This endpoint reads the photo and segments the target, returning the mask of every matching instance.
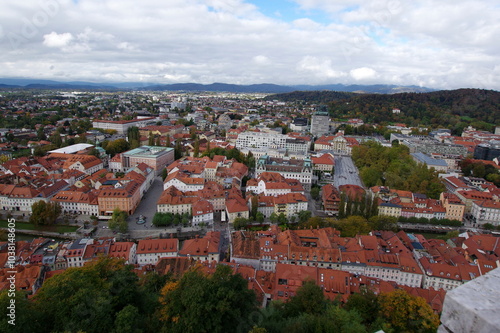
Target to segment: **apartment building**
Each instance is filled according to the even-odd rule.
[[[445,219],[462,221],[464,216],[465,210],[465,205],[456,195],[452,193],[442,192],[440,195],[440,199],[446,211]]]
[[[98,192],[94,190],[86,192],[70,190],[61,191],[54,196],[51,200],[52,202],[56,202],[60,204],[63,213],[77,214],[81,214],[93,216],[99,216],[98,201]]]
[[[236,140],[236,148],[240,149],[243,148],[275,148],[273,149],[282,148],[286,148],[287,143],[287,139],[290,139],[285,135],[276,133],[256,132],[244,132],[239,134]]]
[[[485,200],[479,201],[472,201],[471,214],[475,222],[481,225],[488,223],[492,224],[496,226],[500,225],[500,202],[491,200]]]
[[[99,216],[106,216],[110,217],[112,214],[114,209],[118,208],[130,215],[134,213],[141,199],[140,184],[135,181],[131,181],[121,187],[107,186],[103,186],[99,189],[98,196],[98,200]]]

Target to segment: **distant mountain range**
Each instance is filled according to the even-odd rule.
[[[342,84],[320,85],[293,85],[289,86],[272,84],[263,84],[241,85],[221,83],[204,84],[192,83],[160,84],[152,84],[137,82],[113,83],[98,83],[79,81],[62,82],[58,81],[14,78],[0,78],[0,89],[50,89],[73,90],[107,90],[111,91],[122,90],[172,91],[200,92],[204,91],[217,92],[248,93],[286,93],[296,91],[334,91],[366,93],[391,94],[405,92],[430,92],[436,90],[428,88],[415,86],[377,85],[346,85]]]

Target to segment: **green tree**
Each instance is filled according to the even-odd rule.
[[[484,223],[482,227],[487,230],[494,230],[495,228],[495,226],[491,223]]]
[[[397,231],[398,229],[397,222],[397,218],[388,216],[373,216],[368,219],[368,223],[369,223],[372,230],[386,230]]]
[[[346,218],[336,221],[332,223],[334,227],[340,230],[343,237],[353,237],[358,234],[362,234],[366,235],[371,231],[371,227],[367,220],[360,216],[350,216]]]
[[[318,216],[313,216],[315,217],[310,217],[307,221],[303,223],[299,223],[299,227],[302,228],[307,229],[314,228],[312,229],[319,228],[320,228],[324,226],[324,222],[323,218]]]
[[[197,136],[196,131],[196,127],[194,126],[192,127],[190,127],[189,130],[190,134],[190,138],[191,140],[195,140],[195,139]]]
[[[341,193],[340,198],[339,208],[338,217],[341,218],[345,218],[346,216],[346,197],[345,193]]]
[[[155,139],[153,134],[150,130],[148,138],[148,144],[149,146],[153,146],[154,144],[154,139]]]
[[[169,226],[173,224],[174,220],[174,215],[171,213],[156,212],[154,216],[152,222],[152,224],[158,227],[161,226]]]
[[[245,160],[244,164],[249,168],[253,168],[255,167],[255,163],[256,161],[254,156],[252,152],[250,151],[249,151],[245,159]]]
[[[55,224],[56,220],[60,215],[62,211],[60,204],[56,202],[46,202],[41,200],[34,203],[31,208],[32,212],[28,222],[38,225],[51,225]]]
[[[39,157],[46,155],[45,154],[45,152],[43,148],[41,147],[43,146],[38,145],[34,148],[33,155]],[[6,155],[1,155],[4,156]]]
[[[264,213],[258,212],[256,214],[256,218],[255,220],[260,223],[263,223],[265,219],[264,215],[262,214]]]
[[[40,332],[41,330],[40,323],[43,322],[43,318],[37,313],[33,303],[28,300],[25,292],[16,291],[14,295],[10,295],[8,290],[5,289],[0,292],[0,332],[17,332],[21,333],[28,332]],[[11,303],[11,299],[15,301],[15,303]],[[15,310],[12,314],[11,309]]]
[[[311,211],[299,211],[297,214],[299,221],[299,223],[303,223],[307,222],[307,220],[311,217],[312,213]]]
[[[258,203],[258,196],[253,196],[251,199],[251,215],[254,220],[256,220],[257,216],[258,208],[259,201]]]
[[[375,323],[377,319],[380,310],[377,296],[374,292],[367,288],[361,289],[361,293],[356,293],[351,295],[345,305],[345,309],[349,311],[353,310],[358,312],[362,318],[364,324],[369,326]]]
[[[119,333],[125,332],[128,333],[140,333],[144,331],[140,328],[143,327],[141,317],[138,308],[134,306],[129,304],[130,305],[125,306],[121,311],[117,313],[115,321],[114,332]]]
[[[175,142],[174,153],[174,157],[176,160],[182,157],[182,149],[181,140],[179,139],[178,138]]]
[[[238,217],[234,219],[233,226],[235,230],[240,230],[246,228],[249,222],[248,219],[242,217]]]
[[[125,139],[116,139],[118,140],[111,141],[107,143],[105,149],[103,145],[103,147],[106,151],[107,154],[114,155],[128,150],[132,147],[131,146]]]
[[[194,149],[193,152],[193,156],[195,157],[199,157],[199,148],[200,150],[199,138],[196,136],[193,149]]]
[[[238,274],[234,275],[231,268],[225,265],[219,265],[213,275],[207,276],[198,270],[187,271],[177,283],[167,283],[161,293],[161,299],[160,319],[164,324],[164,330],[170,332],[192,333],[196,332],[210,332],[217,333],[238,331],[247,332],[252,327],[242,319],[257,310],[255,293],[248,289],[248,282]]]
[[[286,215],[284,213],[280,213],[278,216],[278,223],[280,224],[284,224],[288,222]]]
[[[140,141],[140,135],[139,128],[136,126],[132,126],[127,129],[127,137],[130,143],[132,140]]]
[[[60,148],[62,145],[62,139],[60,133],[57,131],[49,137],[49,141],[57,147]]]
[[[43,325],[37,332],[69,331],[74,332],[82,331],[89,332],[112,332],[115,327],[115,317],[126,305],[141,307],[138,290],[137,277],[133,271],[133,267],[124,265],[122,260],[114,258],[103,257],[98,260],[89,263],[82,267],[69,269],[45,281],[42,287],[33,298],[35,308],[43,320]]]
[[[100,156],[100,154],[99,150],[94,147],[93,147],[89,150],[88,155],[91,155],[99,158]]]
[[[108,223],[110,229],[114,231],[118,231],[121,233],[126,233],[128,230],[127,216],[128,216],[126,212],[119,209],[120,208],[115,208],[113,211],[112,216]]]
[[[269,218],[271,222],[271,223],[276,224],[278,221],[278,213],[277,215],[274,211],[270,216]]]
[[[311,196],[314,200],[318,200],[320,197],[320,192],[321,188],[319,187],[313,186],[315,187],[312,187],[310,192]]]
[[[313,315],[318,315],[324,312],[326,308],[327,301],[322,290],[315,282],[311,280],[303,281],[303,285],[298,289],[296,294],[285,304],[285,316],[291,317],[301,315],[299,314],[305,313]]]

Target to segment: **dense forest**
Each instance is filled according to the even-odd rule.
[[[368,290],[352,295],[345,304],[340,303],[341,295],[334,301],[326,299],[321,288],[308,280],[287,303],[274,301],[267,307],[260,310],[254,291],[247,288],[248,282],[239,274],[234,275],[230,266],[219,265],[212,274],[206,274],[200,266],[195,266],[180,276],[165,275],[149,272],[139,278],[131,265],[125,265],[121,259],[103,257],[82,267],[71,268],[47,280],[39,291],[28,300],[23,292],[17,292],[15,300],[16,310],[16,326],[9,325],[7,313],[10,300],[7,290],[0,293],[1,320],[0,318],[0,332],[115,332],[126,333],[155,332],[180,332],[184,333],[207,332],[271,333],[276,332],[373,332],[382,328],[385,332],[435,332],[439,323],[439,318],[423,298],[414,297],[402,290],[376,295]]]
[[[336,100],[344,100],[352,98],[358,94],[349,92],[327,91],[295,91],[289,93],[275,94],[267,96],[265,99],[270,101],[274,100],[278,100],[287,102],[302,101],[313,104],[326,104]]]
[[[471,125],[479,129],[492,131],[495,125],[500,123],[500,92],[490,90],[472,89],[460,89],[421,93],[375,94],[356,94],[327,91],[321,92],[295,92],[287,94],[273,95],[266,97],[271,100],[275,99],[287,101],[303,101],[311,103],[328,104],[331,116],[335,118],[359,118],[369,123],[404,123],[408,126],[424,125],[434,127],[443,127],[452,129],[456,134],[460,134],[463,128]],[[393,113],[392,109],[399,109],[401,113]]]

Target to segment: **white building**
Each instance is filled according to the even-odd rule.
[[[165,190],[172,186],[174,186],[182,192],[202,190],[204,187],[205,179],[201,178],[193,178],[183,177],[178,172],[174,172],[169,175],[165,180],[163,188]]]
[[[500,225],[500,203],[492,200],[485,200],[479,201],[472,201],[471,213],[477,224],[482,224],[489,223],[496,226]]]
[[[128,120],[110,121],[112,120],[95,120],[91,123],[93,128],[98,128],[106,130],[116,130],[118,134],[126,134],[128,129],[129,128],[134,126],[139,127],[144,127],[150,122],[154,121],[156,119],[153,117],[147,117],[147,118]]]
[[[167,257],[176,257],[178,253],[179,247],[179,243],[178,239],[171,238],[169,239],[144,239],[139,241],[137,247],[136,253],[137,263],[140,266],[149,265],[147,264],[155,265],[160,258]]]
[[[56,202],[60,204],[63,213],[80,214],[98,216],[99,211],[98,207],[98,203],[97,194],[91,191],[86,193],[79,191],[59,191],[51,200],[52,202]]]
[[[200,200],[193,203],[192,208],[192,214],[193,218],[192,223],[193,226],[197,226],[201,223],[204,223],[208,225],[212,225],[214,220],[214,213],[213,215],[214,210],[213,206],[209,201],[205,200]]]
[[[273,133],[253,132],[244,132],[239,134],[236,142],[236,148],[240,149],[243,148],[286,148],[286,141],[288,138],[286,135]]]
[[[258,177],[265,172],[273,172],[281,174],[284,178],[297,179],[307,192],[311,189],[313,169],[311,160],[307,158],[303,160],[299,160],[286,158],[281,159],[279,158],[271,158],[265,155],[258,159],[256,167],[256,177]]]

